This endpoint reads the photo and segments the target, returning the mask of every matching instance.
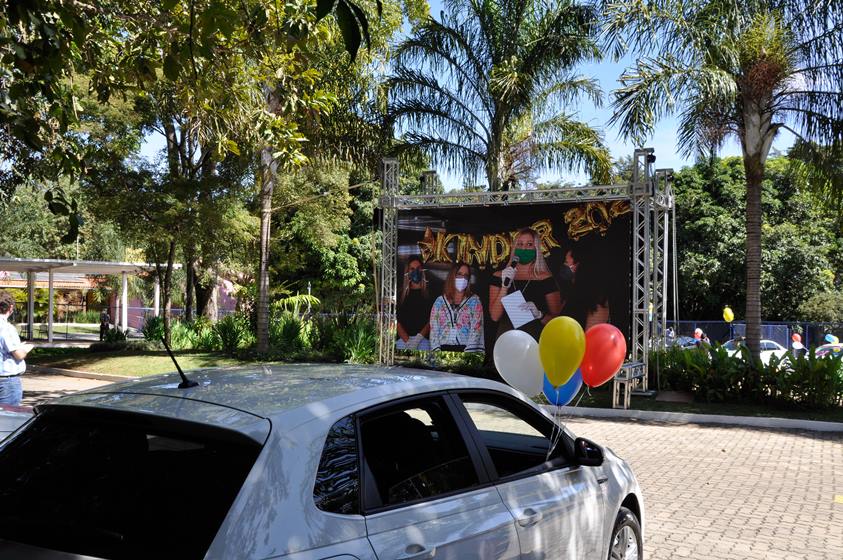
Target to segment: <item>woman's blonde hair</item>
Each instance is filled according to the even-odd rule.
[[[422,295],[424,298],[428,298],[428,291],[427,280],[424,271],[424,264],[420,257],[415,256],[408,259],[404,274],[402,287],[399,300],[399,304],[403,303],[409,292],[411,284],[409,272],[409,268],[411,263],[418,261],[420,265],[420,269],[422,270],[422,278],[420,283]]]
[[[453,303],[457,291],[455,285],[456,275],[460,268],[464,266],[469,269],[469,282],[463,293],[463,301],[468,300],[472,295],[470,279],[472,275],[471,267],[465,263],[455,263],[451,268],[446,279],[443,291],[443,295],[449,304]]]
[[[543,274],[549,274],[549,269],[545,260],[542,250],[541,240],[537,232],[531,228],[523,228],[518,231],[511,244],[511,248],[510,257],[507,265],[512,261],[515,255],[515,246],[518,238],[525,234],[531,235],[534,241],[534,246],[536,250],[536,257],[534,262],[533,273],[536,276]]]

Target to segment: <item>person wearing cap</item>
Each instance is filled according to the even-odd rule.
[[[19,405],[22,399],[22,386],[19,376],[26,371],[25,357],[33,349],[33,345],[28,343],[22,343],[14,326],[10,324],[8,320],[14,309],[14,299],[8,292],[0,291],[0,367],[0,404]]]

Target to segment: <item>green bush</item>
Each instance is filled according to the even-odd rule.
[[[213,322],[205,317],[200,317],[190,325],[194,334],[193,341],[194,349],[205,351],[218,351],[222,349],[222,342]]]
[[[358,317],[348,323],[345,327],[338,329],[335,335],[336,344],[340,349],[343,361],[350,363],[368,364],[377,361],[378,355],[378,342],[377,329],[374,320],[362,317]]]
[[[149,341],[159,341],[163,338],[165,333],[164,328],[164,322],[162,317],[148,316],[141,331],[145,339]]]
[[[113,343],[126,341],[127,337],[125,333],[121,330],[117,328],[112,327],[105,333],[103,341],[107,343]]]
[[[240,347],[249,345],[253,339],[248,316],[241,314],[232,314],[226,316],[214,325],[214,330],[219,338],[221,347],[224,352],[230,355],[235,355]]]
[[[817,358],[812,351],[808,356],[795,357],[790,352],[782,360],[773,356],[766,365],[751,356],[748,349],[742,348],[740,355],[732,356],[724,349],[717,345],[684,350],[673,348],[663,351],[651,352],[649,366],[653,372],[658,366],[660,388],[692,392],[696,400],[711,402],[745,401],[789,407],[803,407],[814,408],[836,406],[843,403],[843,366],[840,358],[829,357]]]
[[[305,328],[306,323],[295,313],[288,311],[284,311],[274,314],[269,326],[270,344],[275,351],[285,354],[293,354],[301,352],[305,347],[307,343]]]
[[[194,348],[197,336],[196,334],[190,325],[180,320],[173,320],[170,325],[171,329],[170,345],[172,350],[184,350]]]
[[[100,318],[100,311],[88,310],[86,311],[75,311],[69,314],[68,322],[75,323],[83,323],[90,324],[92,323],[99,324]]]

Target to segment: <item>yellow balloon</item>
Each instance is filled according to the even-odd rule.
[[[546,324],[540,336],[539,345],[539,352],[542,366],[549,381],[555,387],[561,386],[569,381],[579,367],[585,352],[585,334],[578,322],[570,317],[562,316],[553,319]]]
[[[734,314],[730,307],[726,306],[723,311],[723,317],[725,321],[731,323],[734,319]]]

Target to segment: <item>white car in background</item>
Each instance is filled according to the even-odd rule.
[[[769,363],[772,356],[776,356],[780,360],[785,357],[788,350],[784,347],[776,342],[771,340],[761,340],[760,345],[761,351],[760,356],[761,360],[765,365]],[[744,344],[743,340],[732,339],[724,344],[723,348],[729,351],[730,355],[737,356],[741,355],[740,349]]]
[[[0,558],[126,558],[338,560],[509,559],[639,559],[643,554],[644,510],[640,488],[630,467],[612,452],[559,426],[548,413],[507,386],[486,380],[419,370],[339,365],[304,365],[188,372],[196,387],[181,389],[176,373],[105,386],[37,406],[34,419],[0,444],[0,518]]]

